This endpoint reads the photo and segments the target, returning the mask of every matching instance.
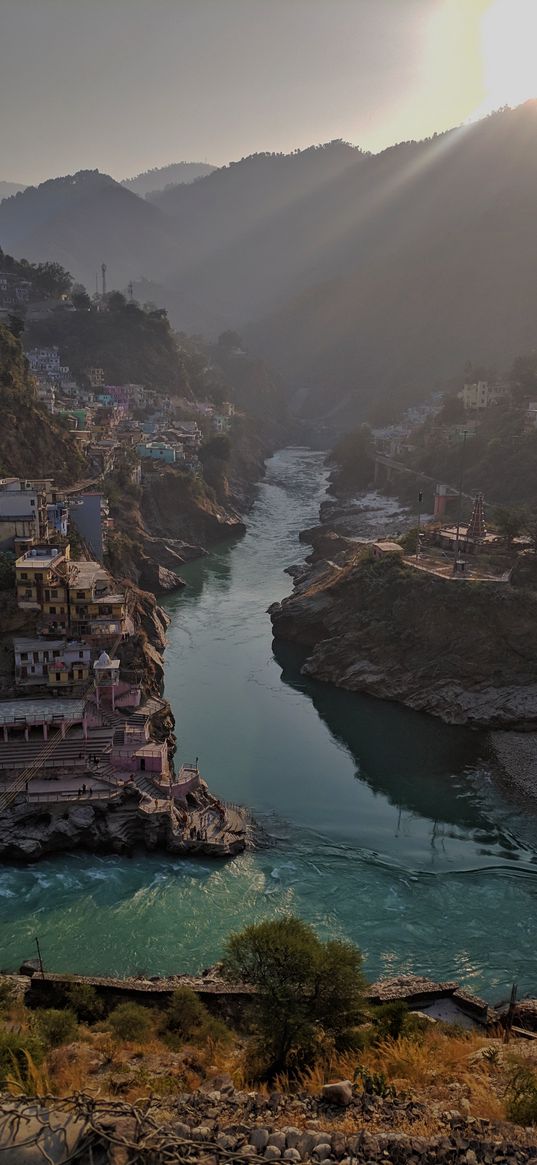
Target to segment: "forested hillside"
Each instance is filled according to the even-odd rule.
[[[26,476],[31,473],[38,477],[52,477],[59,483],[69,483],[82,476],[85,463],[60,420],[48,413],[45,407],[36,401],[28,375],[27,364],[20,341],[6,326],[0,323],[0,403],[2,411],[2,424],[0,432],[0,475],[9,474]]]
[[[161,309],[144,310],[135,302],[128,302],[121,293],[111,292],[107,299],[108,309],[104,311],[95,310],[59,311],[42,320],[31,322],[25,334],[26,347],[56,345],[76,378],[84,378],[89,367],[98,366],[104,369],[106,384],[141,383],[150,388],[189,396],[195,393],[196,385],[192,383],[192,368],[186,355],[178,346],[165,311]]]
[[[96,270],[106,261],[112,286],[156,287],[175,327],[212,334],[238,327],[251,349],[273,361],[292,395],[299,389],[306,416],[336,415],[342,426],[378,413],[379,402],[388,401],[393,411],[460,373],[466,360],[507,365],[516,353],[535,346],[534,302],[537,295],[537,101],[503,110],[475,124],[420,142],[406,142],[373,156],[339,141],[289,155],[253,155],[188,184],[180,184],[144,199],[95,171],[33,187],[0,204],[0,244],[32,259],[57,259],[93,290]]]
[[[213,172],[217,168],[207,163],[188,162],[184,161],[161,167],[156,167],[123,180],[122,185],[141,197],[164,189],[177,184],[188,184]]]

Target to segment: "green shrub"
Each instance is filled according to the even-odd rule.
[[[78,1020],[88,1023],[93,1023],[100,1019],[104,1009],[103,1004],[94,987],[86,983],[74,983],[68,989],[66,994],[70,1007],[75,1014]]]
[[[507,1116],[516,1123],[526,1126],[537,1124],[537,1076],[533,1069],[525,1065],[516,1065],[511,1071],[507,1094]]]
[[[69,1009],[45,1009],[37,1013],[36,1020],[36,1028],[40,1038],[46,1047],[53,1048],[72,1041],[76,1039],[78,1027],[76,1015]]]
[[[385,1004],[383,1004],[375,1008],[373,1014],[373,1021],[377,1029],[379,1039],[388,1038],[397,1039],[406,1029],[408,1014],[408,1007],[403,1001],[398,1000]]]
[[[0,1087],[4,1086],[9,1076],[15,1071],[26,1081],[28,1077],[29,1058],[36,1064],[42,1060],[44,1054],[42,1045],[37,1037],[28,1033],[17,1033],[0,1026]]]
[[[126,1002],[118,1005],[108,1016],[107,1025],[111,1028],[113,1033],[118,1040],[141,1042],[147,1039],[151,1026],[151,1015],[147,1008],[133,1002]]]
[[[212,1038],[215,1042],[226,1042],[230,1036],[229,1030],[223,1022],[212,1016],[194,991],[186,987],[180,987],[174,993],[162,1021],[161,1030],[165,1035],[173,1037],[172,1043],[187,1041],[202,1042]]]

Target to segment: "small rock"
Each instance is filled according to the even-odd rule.
[[[268,1142],[269,1147],[273,1146],[278,1148],[282,1153],[286,1147],[286,1137],[284,1131],[276,1131],[270,1135]]]
[[[351,1103],[353,1094],[353,1089],[350,1081],[347,1080],[330,1083],[322,1087],[322,1099],[331,1104],[344,1107]]]
[[[285,1134],[287,1149],[296,1149],[299,1141],[302,1135],[302,1131],[295,1127],[286,1127],[281,1131]]]
[[[326,1141],[322,1141],[321,1143],[317,1144],[313,1150],[313,1155],[317,1161],[323,1161],[330,1158],[332,1153],[331,1144]]]
[[[281,1160],[281,1150],[277,1146],[273,1145],[268,1145],[265,1150],[264,1157],[267,1160],[272,1161]]]
[[[283,1159],[288,1161],[295,1162],[301,1161],[300,1154],[296,1148],[289,1148],[285,1150],[283,1155]]]
[[[475,1151],[469,1148],[466,1153],[466,1159],[467,1165],[478,1165],[478,1160]]]
[[[255,1148],[257,1152],[263,1152],[267,1145],[269,1138],[269,1134],[267,1130],[263,1128],[257,1128],[252,1130],[250,1137],[250,1144]]]

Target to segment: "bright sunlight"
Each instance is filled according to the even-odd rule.
[[[537,72],[535,56],[535,47],[537,39],[537,0],[494,0],[483,16],[481,44],[486,95],[482,111],[495,109],[506,104],[514,106],[537,95]]]

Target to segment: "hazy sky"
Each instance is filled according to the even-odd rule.
[[[537,31],[537,0],[0,0],[0,179],[31,182],[85,168],[97,168],[120,178],[177,160],[206,160],[218,164],[261,150],[287,150],[340,137],[374,150],[409,137],[423,137],[494,107],[526,99],[533,84],[533,48]]]

